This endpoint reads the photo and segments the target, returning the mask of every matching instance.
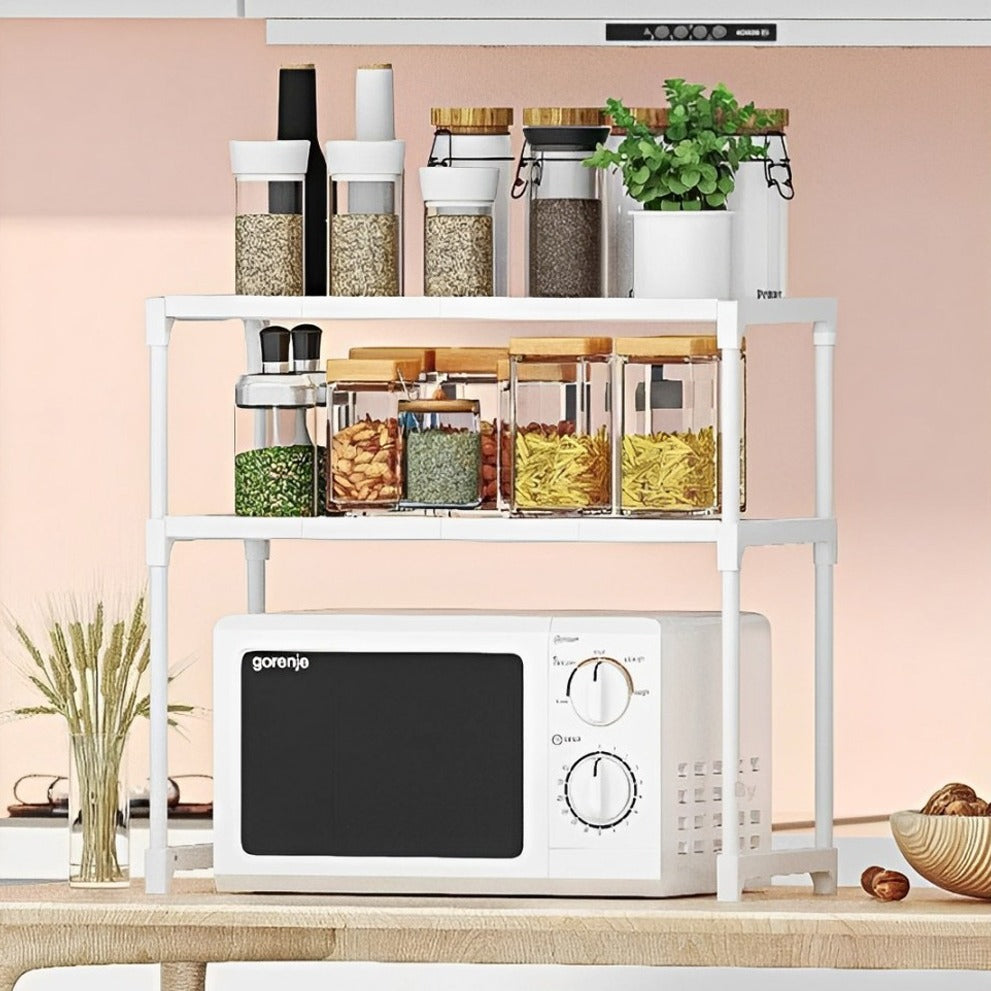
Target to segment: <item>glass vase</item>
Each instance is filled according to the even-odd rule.
[[[126,737],[118,734],[71,734],[69,805],[70,849],[69,883],[77,887],[123,887],[129,884],[129,843],[130,813],[127,784]]]

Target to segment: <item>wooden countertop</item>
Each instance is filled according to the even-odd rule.
[[[138,885],[115,891],[78,891],[63,883],[0,887],[0,975],[65,964],[132,962],[213,962],[235,960],[367,960],[413,962],[599,964],[674,966],[792,967],[926,969],[991,969],[991,904],[929,890],[913,891],[903,903],[880,903],[857,889],[844,889],[836,896],[813,897],[808,889],[777,888],[746,896],[741,904],[721,903],[710,897],[662,900],[432,898],[302,895],[218,895],[209,881],[179,881],[169,896],[146,896]]]

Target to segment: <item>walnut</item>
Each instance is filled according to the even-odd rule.
[[[872,889],[873,895],[883,901],[895,901],[903,899],[909,893],[910,885],[908,878],[903,874],[896,871],[883,870],[873,876]]]
[[[949,783],[933,794],[926,803],[922,810],[922,814],[935,815],[945,814],[947,806],[956,801],[972,802],[978,798],[972,787],[959,783]]]
[[[988,804],[983,799],[978,798],[968,801],[959,799],[953,801],[948,804],[942,814],[948,816],[983,816],[988,814]]]
[[[867,868],[863,873],[861,877],[861,884],[866,893],[873,895],[873,880],[876,875],[883,872],[884,868],[875,865]]]

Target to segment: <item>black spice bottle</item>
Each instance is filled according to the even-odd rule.
[[[304,235],[305,250],[304,293],[308,295],[326,295],[327,261],[327,174],[325,160],[317,134],[315,69],[313,65],[281,67],[279,75],[278,138],[285,140],[310,140],[310,152],[305,184]],[[290,184],[270,183],[270,212],[300,212],[300,204],[295,201],[297,194]]]

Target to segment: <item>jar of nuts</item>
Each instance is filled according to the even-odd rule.
[[[579,338],[515,338],[510,341],[510,412],[512,439],[512,512],[519,514],[545,514],[571,515],[610,512],[612,501],[611,466],[611,416],[608,404],[612,342],[608,337]]]
[[[399,502],[401,491],[401,472],[398,407],[400,401],[419,397],[415,380],[420,368],[416,361],[333,359],[327,362],[327,423],[329,460],[326,497],[327,511],[375,509],[394,509]]]
[[[618,338],[615,347],[620,385],[621,428],[617,501],[622,512],[628,515],[673,516],[711,515],[720,513],[719,373],[721,358],[714,335]],[[744,491],[745,439],[741,433],[741,509]]]
[[[494,509],[497,503],[497,442],[499,407],[499,383],[498,370],[501,362],[508,362],[508,351],[504,348],[473,347],[459,348],[436,348],[435,361],[439,390],[433,393],[439,398],[475,400],[479,403],[481,443],[483,493],[481,509]]]
[[[427,399],[399,402],[399,420],[402,426],[402,450],[403,506],[410,508],[475,508],[481,503],[481,437],[479,431],[479,403],[472,400]]]

